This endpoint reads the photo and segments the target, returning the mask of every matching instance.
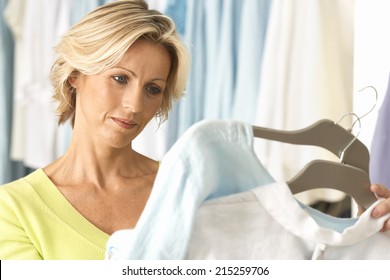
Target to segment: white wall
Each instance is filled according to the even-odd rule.
[[[378,92],[378,101],[373,111],[361,120],[362,127],[358,138],[370,149],[378,111],[380,107],[387,89],[387,85],[390,71],[390,1],[386,0],[356,0],[355,10],[355,41],[354,74],[354,112],[360,116],[363,115],[371,109],[375,101],[375,96],[372,90],[368,89],[361,92],[357,92],[361,89],[367,86],[374,86]]]

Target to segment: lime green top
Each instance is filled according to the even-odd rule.
[[[88,259],[86,260],[104,259],[106,245],[109,235],[94,226],[75,209],[47,176],[42,169],[38,169],[25,177],[0,187],[0,259],[52,259],[73,260]]]

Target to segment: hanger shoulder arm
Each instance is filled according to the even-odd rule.
[[[355,136],[350,132],[332,121],[327,119],[323,119],[303,129],[291,131],[285,131],[261,127],[257,126],[253,126],[253,135],[256,137],[293,144],[309,145],[321,147],[340,157],[342,152],[349,143],[353,142],[351,146],[345,151],[343,162],[357,167],[362,169],[368,173],[369,169],[369,152],[365,145],[357,139],[354,140]]]
[[[278,141],[292,144],[313,145],[325,148],[337,155],[339,155],[339,153],[349,141],[353,139],[353,136],[347,131],[330,121],[331,120],[326,120],[321,120],[305,128],[291,131],[286,131],[253,126],[253,132],[255,137]]]
[[[370,190],[370,181],[366,172],[356,167],[340,163],[322,160],[314,160],[305,166],[301,172],[287,182],[293,194],[294,194],[308,190],[319,188],[329,188],[338,190],[343,192],[355,199],[357,203],[367,208],[369,206],[376,201],[376,197]]]

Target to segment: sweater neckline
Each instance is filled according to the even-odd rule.
[[[109,237],[109,235],[94,225],[79,212],[73,206],[60,191],[47,175],[41,167],[34,172],[25,177],[25,178],[34,188],[48,207],[57,215],[59,219],[65,222],[69,226],[82,235],[100,247],[105,248]]]

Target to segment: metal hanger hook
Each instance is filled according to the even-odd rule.
[[[356,121],[359,121],[359,128],[361,128],[361,120],[360,122],[361,117],[359,117],[356,113],[352,112],[350,112],[345,114],[336,122],[334,123],[340,125],[341,121],[346,117],[348,116],[352,116],[356,117],[356,118],[355,122],[354,120],[351,126],[348,130],[351,131],[352,131],[352,130],[355,125]],[[360,134],[360,129],[359,132]]]
[[[351,115],[356,117],[356,119],[349,130],[351,133],[357,121],[359,125],[359,129],[357,133],[354,137],[344,148],[341,152],[340,155],[340,163],[343,163],[344,161],[345,152],[349,149],[352,144],[356,141],[360,133],[361,129],[361,117],[360,117],[355,113],[351,112],[342,116],[336,124],[339,124],[340,121],[347,116]]]
[[[357,120],[358,121],[359,119],[359,123],[361,119],[373,111],[377,104],[378,100],[378,93],[375,87],[371,86],[367,86],[363,88],[358,91],[359,92],[361,92],[369,88],[372,88],[370,89],[374,90],[375,94],[375,100],[374,104],[370,110],[361,116],[356,120],[354,122],[352,125],[352,128],[355,124]]]
[[[351,112],[344,115],[335,123],[338,124],[347,116],[351,115],[356,117],[356,119],[352,124],[351,128],[348,130],[352,132],[353,128],[356,124],[357,121],[359,125],[359,129],[357,133],[353,139],[351,140],[349,144],[345,146],[345,148],[341,151],[340,156],[340,162],[342,163],[344,159],[345,153],[350,147],[357,138],[360,133],[361,129],[361,119],[373,111],[376,106],[378,99],[378,93],[375,87],[371,86],[366,86],[357,92],[361,92],[369,88],[373,89],[375,93],[375,102],[371,109],[360,117],[355,113]]]

